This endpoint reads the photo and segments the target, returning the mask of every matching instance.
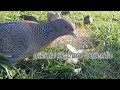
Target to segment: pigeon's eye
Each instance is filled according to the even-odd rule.
[[[68,28],[68,26],[65,26],[65,28]]]

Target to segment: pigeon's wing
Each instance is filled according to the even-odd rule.
[[[28,46],[27,42],[28,40],[28,38],[26,32],[24,32],[24,27],[20,26],[20,24],[14,23],[3,23],[5,24],[0,24],[0,54],[6,57],[12,57],[16,58],[27,50]]]

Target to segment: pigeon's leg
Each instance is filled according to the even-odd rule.
[[[12,66],[15,66],[16,62],[17,64],[17,59],[13,57],[15,56],[13,55],[5,55],[5,60],[6,58],[9,62],[11,67]]]
[[[17,62],[14,60],[8,60],[10,64],[10,66],[15,66]]]
[[[10,66],[15,66],[17,64],[15,62],[13,63],[14,62],[10,62]]]

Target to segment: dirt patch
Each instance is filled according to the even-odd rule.
[[[50,46],[50,47],[65,48],[67,47],[64,45],[68,43],[72,45],[77,49],[92,49],[96,46],[93,44],[93,41],[91,37],[90,38],[91,34],[91,31],[89,26],[83,26],[79,28],[77,27],[76,26],[76,31],[77,39],[69,35],[64,36],[60,37],[53,42]]]

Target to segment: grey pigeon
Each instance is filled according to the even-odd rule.
[[[93,21],[91,16],[90,15],[86,15],[88,16],[84,17],[84,24],[91,24],[92,22]]]
[[[38,22],[38,20],[33,16],[26,15],[25,15],[18,16],[24,20],[35,21],[33,22]]]
[[[57,19],[60,19],[60,14],[57,12],[54,13],[50,12],[47,14],[48,21],[53,21]]]
[[[68,11],[61,11],[62,16],[63,15],[67,15],[71,13]]]
[[[72,22],[65,19],[57,19],[57,20],[45,23],[40,24],[35,22],[29,21],[22,21],[14,22],[0,23],[0,55],[2,56],[9,61],[11,65],[15,65],[18,60],[22,60],[23,59],[31,56],[35,53],[39,52],[48,46],[57,38],[61,36],[67,35],[69,34],[75,37],[74,30],[75,30],[75,26]]]

